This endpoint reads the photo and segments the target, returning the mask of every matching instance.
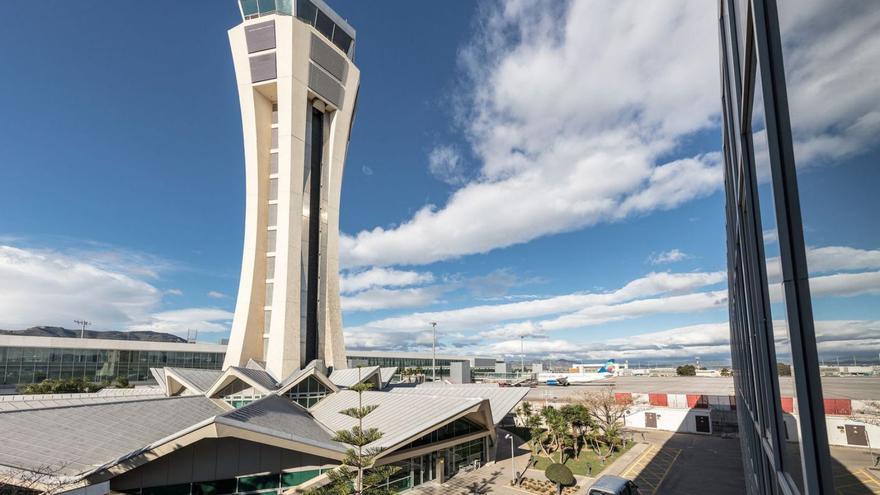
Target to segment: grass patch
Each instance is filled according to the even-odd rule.
[[[626,446],[616,451],[606,459],[605,465],[601,464],[600,460],[592,449],[585,447],[577,459],[567,459],[565,465],[575,474],[579,475],[590,476],[590,465],[592,468],[592,472],[591,476],[597,477],[602,470],[613,462],[621,455],[627,451],[632,447],[633,442],[628,442]],[[537,462],[533,469],[545,470],[547,466],[553,463],[559,462],[560,456],[560,452],[554,452],[549,459],[542,455],[537,455]]]

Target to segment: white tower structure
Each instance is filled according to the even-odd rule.
[[[249,359],[265,362],[266,370],[279,379],[315,360],[323,360],[328,367],[346,368],[341,318],[338,274],[339,208],[342,177],[359,84],[359,71],[353,63],[355,31],[321,0],[239,0],[243,22],[229,31],[241,110],[246,177],[246,217],[241,276],[233,324],[224,367],[245,365]]]

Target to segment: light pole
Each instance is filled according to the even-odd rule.
[[[83,339],[84,337],[84,333],[86,326],[88,326],[92,324],[91,322],[84,320],[74,320],[75,323],[81,326],[81,334],[80,338]]]
[[[436,382],[436,328],[437,322],[431,322],[430,324],[432,327],[432,382]]]
[[[524,372],[524,335],[520,335],[521,343],[521,369],[520,373],[523,374]]]
[[[514,443],[513,436],[508,433],[504,438],[510,440],[511,450],[510,456],[512,473],[513,484],[516,484],[517,477],[517,473],[515,468],[514,449]]]

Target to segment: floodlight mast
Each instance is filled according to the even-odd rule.
[[[81,326],[81,333],[80,338],[83,339],[86,326],[90,326],[93,323],[85,320],[74,320],[75,323]]]
[[[436,328],[437,322],[429,322],[432,327],[432,382],[436,382]]]

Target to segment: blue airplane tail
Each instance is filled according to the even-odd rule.
[[[600,373],[612,373],[614,372],[616,368],[616,364],[614,359],[610,359],[606,362],[605,366],[601,367],[598,371]]]

